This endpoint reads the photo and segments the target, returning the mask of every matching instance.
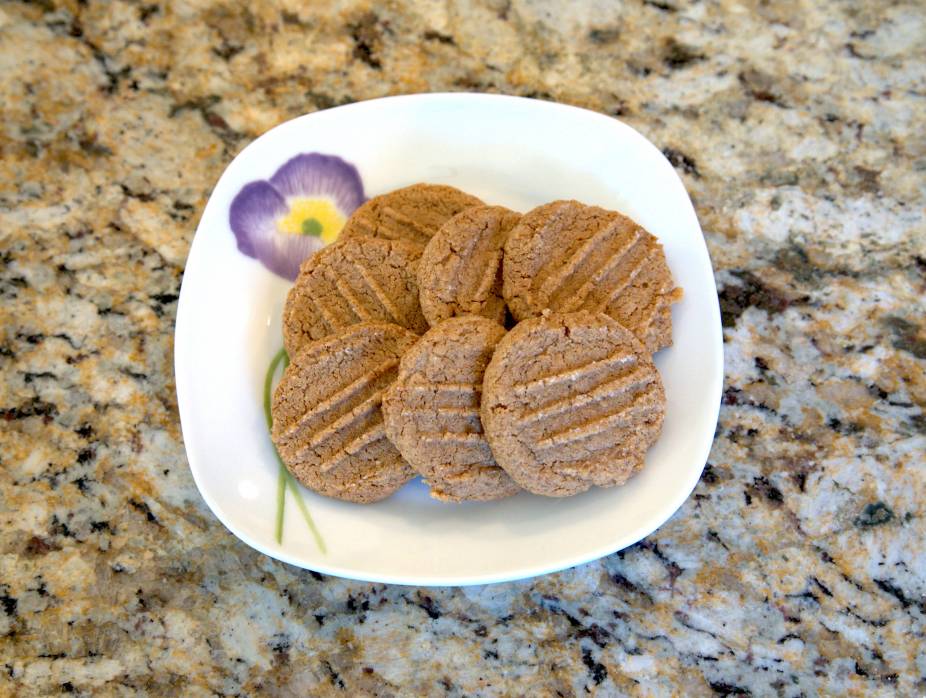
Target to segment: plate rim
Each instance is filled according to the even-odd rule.
[[[213,497],[205,483],[204,467],[195,456],[197,437],[193,429],[192,405],[184,383],[177,377],[188,373],[185,369],[191,359],[182,337],[191,333],[187,327],[192,317],[190,293],[183,293],[189,286],[186,271],[191,261],[198,258],[204,248],[200,231],[212,208],[217,206],[214,193],[233,166],[245,153],[258,147],[271,133],[300,121],[306,121],[319,114],[347,110],[368,109],[384,102],[481,101],[500,104],[505,102],[530,103],[532,108],[561,111],[628,129],[640,138],[664,160],[668,161],[664,154],[644,135],[620,119],[577,106],[510,95],[464,92],[433,92],[380,97],[300,115],[276,125],[247,144],[225,167],[213,186],[196,228],[183,269],[173,336],[174,359],[173,366],[181,433],[188,464],[199,494],[216,517],[230,533],[252,548],[270,557],[300,568],[342,578],[366,582],[429,587],[466,586],[521,580],[572,568],[612,554],[646,538],[659,528],[680,509],[698,483],[710,453],[719,416],[724,378],[723,338],[719,300],[715,288],[709,308],[712,342],[715,348],[708,367],[714,377],[710,398],[712,432],[699,435],[699,448],[696,460],[701,462],[700,468],[692,468],[687,480],[663,511],[667,513],[629,531],[608,544],[594,550],[510,571],[467,575],[443,575],[376,574],[340,565],[305,561],[280,549],[271,549],[231,524],[222,507]],[[716,276],[702,228],[689,194],[675,168],[670,168],[685,194],[686,201],[701,234],[699,244],[703,246],[712,275]]]

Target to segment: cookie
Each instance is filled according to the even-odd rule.
[[[500,324],[505,320],[506,307],[502,294],[502,280],[501,276],[503,247],[510,231],[519,220],[520,214],[499,206],[474,206],[456,215],[444,223],[426,246],[418,267],[418,279],[420,303],[424,314],[431,326],[452,317],[469,314],[483,316]]]
[[[346,223],[340,235],[341,240],[361,236],[366,236],[403,241],[415,246],[419,254],[441,225],[456,214],[470,207],[484,204],[481,200],[451,186],[421,183],[413,185],[372,198],[356,209]]]
[[[392,323],[361,323],[347,328],[329,337],[308,344],[292,359],[273,394],[272,407],[272,439],[285,465],[295,477],[307,487],[326,496],[359,503],[374,502],[389,496],[416,475],[386,436],[381,409],[382,394],[397,377],[400,357],[418,340],[418,336]]]
[[[515,494],[520,489],[497,464],[482,431],[479,408],[483,374],[497,343],[505,334],[504,328],[492,321],[481,317],[467,316],[448,320],[429,330],[402,359],[398,378],[382,399],[387,435],[406,459],[427,480],[434,498],[448,501],[497,499]]]
[[[294,356],[305,343],[322,338],[348,326],[367,321],[379,321],[397,324],[417,334],[423,333],[429,327],[420,308],[415,270],[416,250],[400,242],[359,237],[330,245],[311,256],[303,263],[298,277],[287,297],[282,317],[284,345],[290,356]]]
[[[514,317],[519,320],[539,315],[545,308],[559,313],[586,310],[606,313],[629,329],[653,352],[672,344],[671,304],[681,298],[681,289],[676,289],[661,245],[654,236],[622,214],[573,201],[556,201],[536,208],[524,215],[509,236],[504,249],[503,294]]]
[[[521,322],[499,342],[484,377],[481,416],[487,439],[498,462],[518,485],[533,493],[550,496],[567,496],[582,492],[594,485],[605,487],[622,484],[643,465],[645,453],[659,435],[664,415],[665,399],[660,377],[645,346],[628,330],[605,314],[584,311],[571,314],[550,314]]]

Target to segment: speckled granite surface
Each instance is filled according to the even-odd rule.
[[[759,3],[659,1],[555,3],[541,0],[345,3],[308,10],[299,3],[42,2],[0,5],[0,694],[358,695],[921,695],[926,693],[926,416],[926,224],[926,140],[926,15],[922,3]],[[212,517],[191,481],[180,436],[171,367],[173,321],[185,255],[209,190],[233,154],[266,128],[306,111],[391,93],[448,89],[495,91],[559,100],[621,117],[663,148],[689,186],[712,253],[724,313],[727,382],[716,441],[701,483],[679,513],[644,543],[578,569],[518,583],[463,590],[387,587],[326,578],[272,561],[239,543]]]

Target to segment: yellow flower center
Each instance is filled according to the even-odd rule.
[[[330,200],[322,198],[300,197],[290,201],[290,209],[287,215],[277,220],[277,228],[281,233],[296,235],[310,235],[318,237],[327,244],[334,241],[345,223],[345,218]]]

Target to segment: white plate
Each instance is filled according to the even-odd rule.
[[[511,580],[559,570],[612,553],[647,536],[679,508],[697,482],[710,449],[718,414],[722,383],[722,342],[718,302],[709,257],[693,207],[676,172],[655,146],[621,121],[581,109],[542,101],[482,94],[431,94],[373,100],[306,115],[273,128],[242,151],[222,175],[206,207],[187,261],[178,310],[175,343],[175,370],[182,429],[191,470],[204,499],[222,523],[245,543],[277,559],[324,573],[370,581],[426,585],[462,585]],[[333,155],[355,165],[367,197],[420,181],[451,184],[490,202],[523,211],[550,200],[572,198],[625,212],[662,240],[675,281],[684,289],[684,299],[673,308],[674,346],[656,356],[668,399],[662,436],[648,454],[646,467],[624,487],[594,490],[573,498],[551,499],[526,494],[491,503],[448,504],[429,499],[426,487],[417,479],[386,501],[372,505],[350,505],[301,490],[328,551],[322,553],[288,493],[282,545],[275,538],[278,469],[262,410],[262,385],[268,363],[281,346],[280,315],[289,282],[238,250],[229,219],[231,202],[248,182],[269,178],[295,155],[314,152]]]

